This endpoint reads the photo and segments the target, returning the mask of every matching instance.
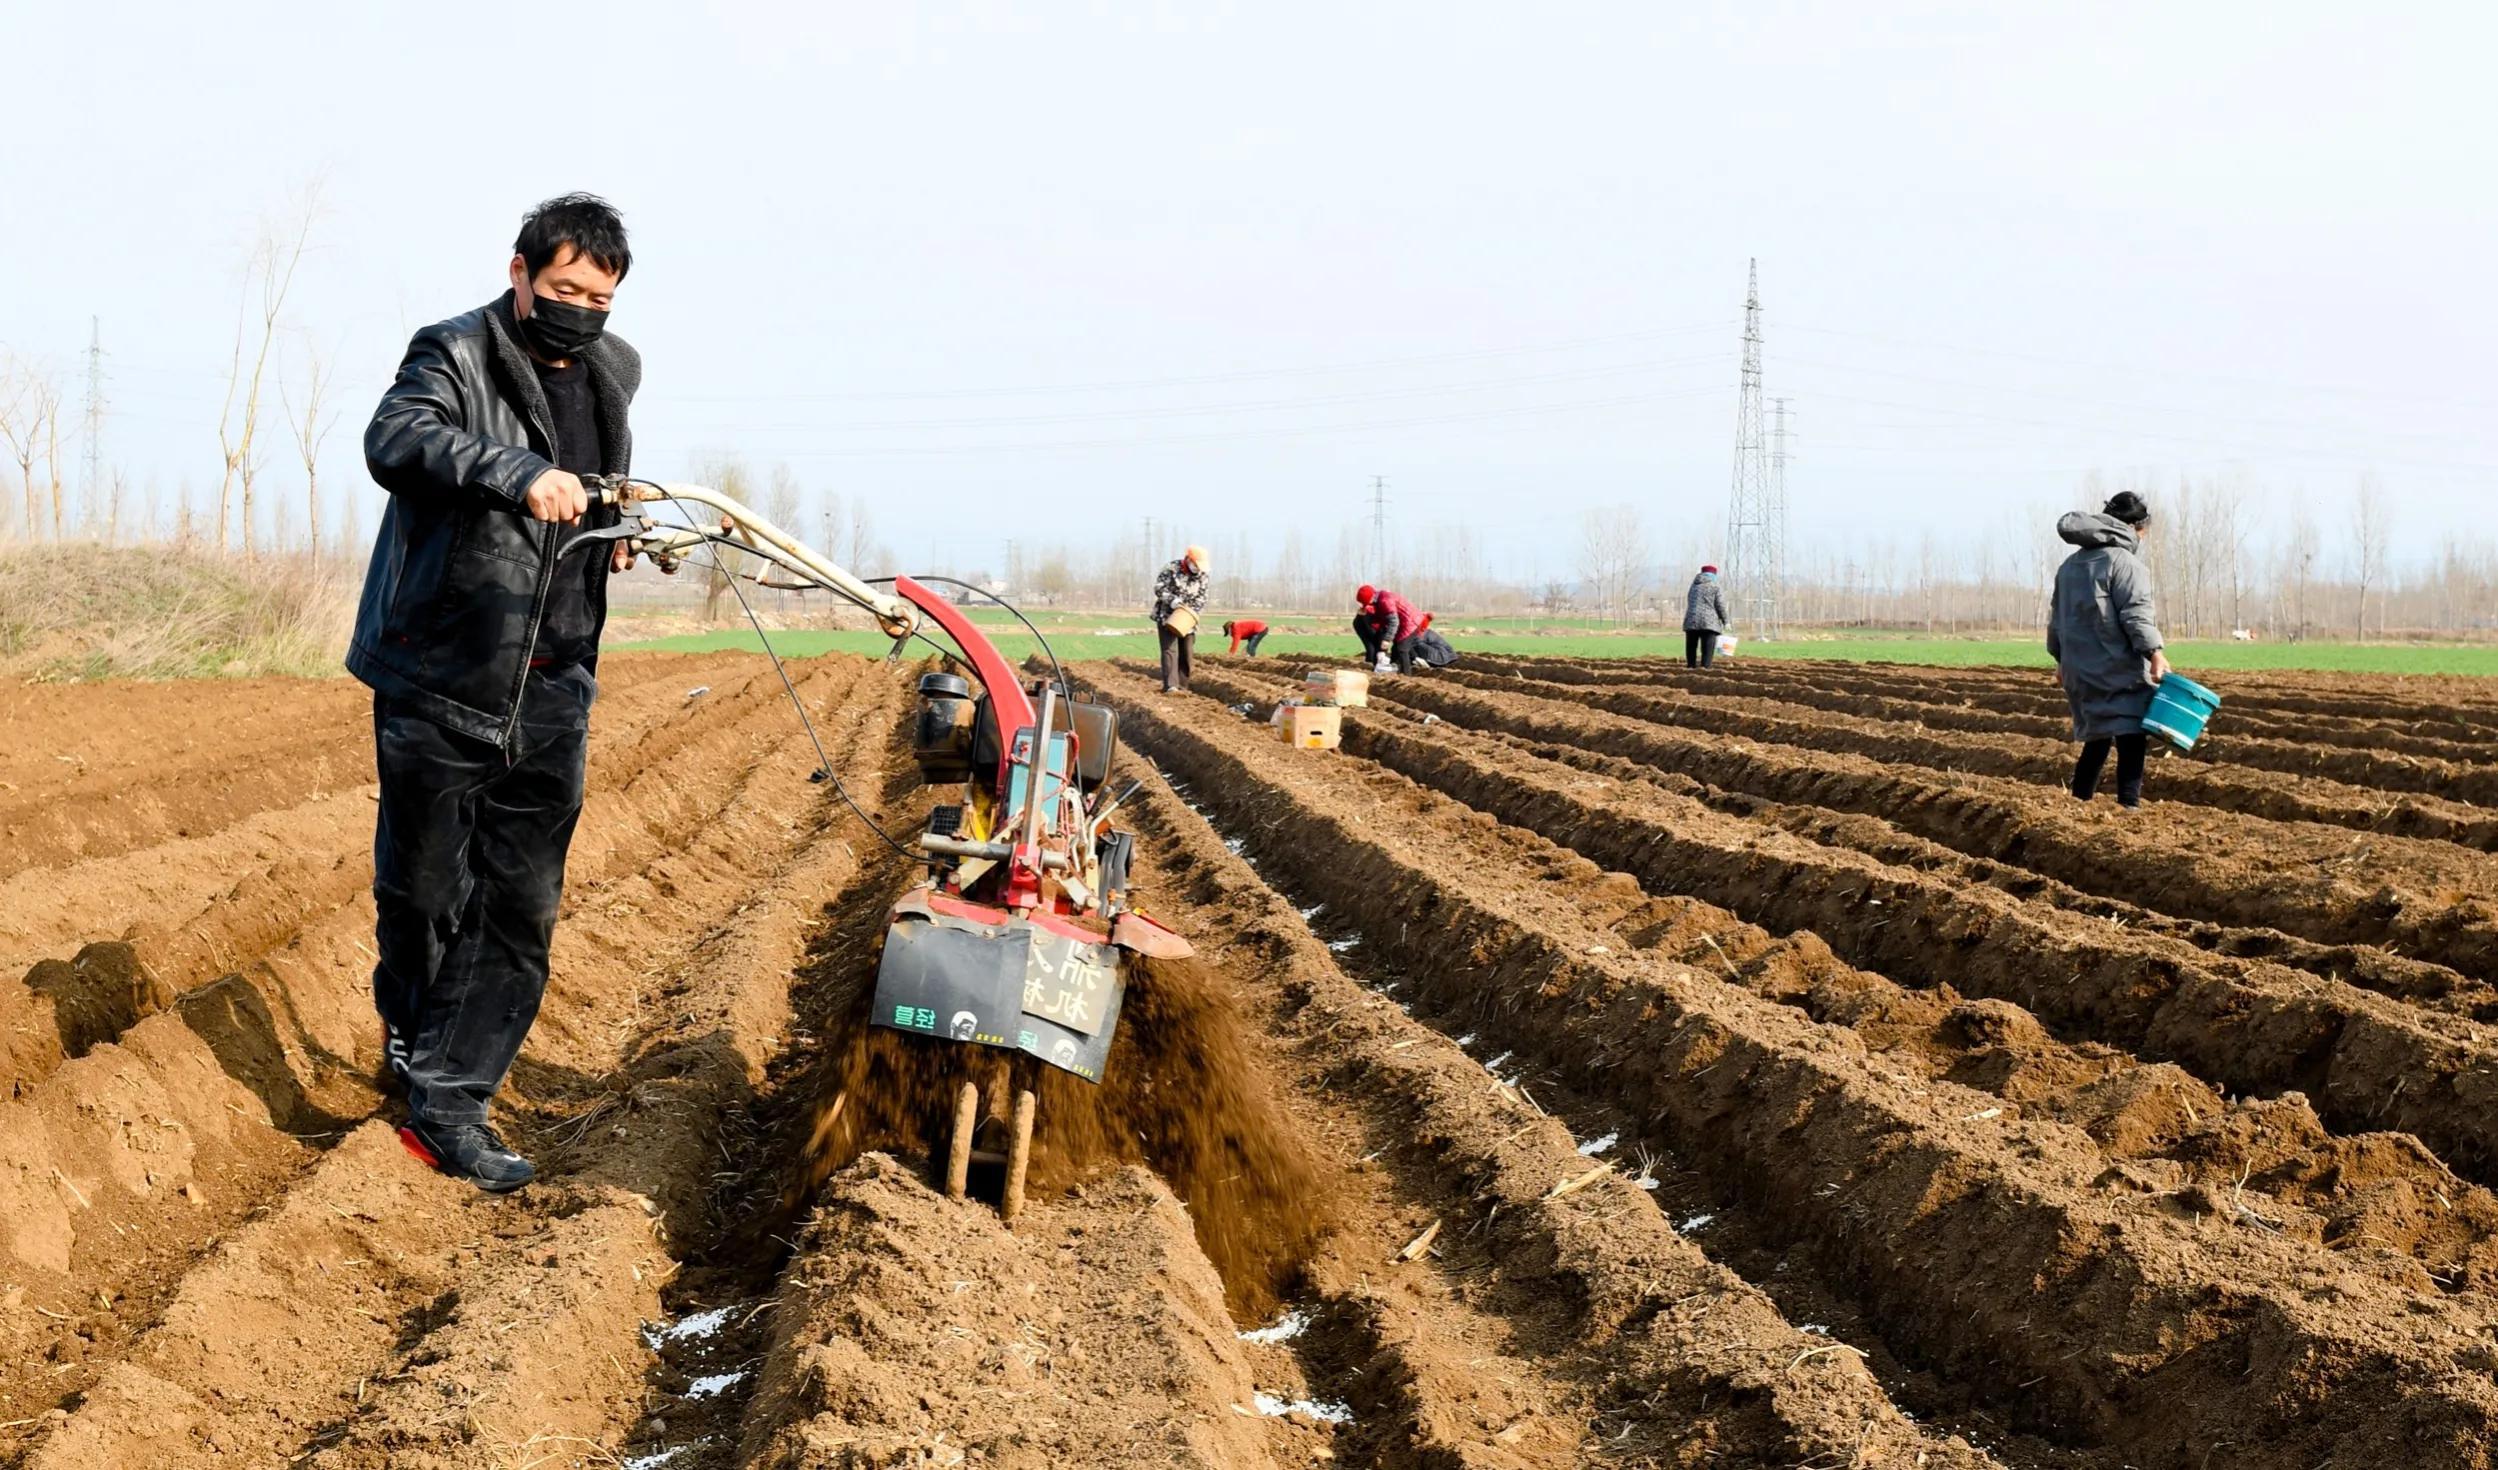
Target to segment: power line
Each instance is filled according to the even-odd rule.
[[[1928,342],[1876,333],[1811,326],[1782,321],[1782,328],[1819,335],[1851,338],[1958,355],[1979,355],[2121,374],[2131,377],[2150,375],[2195,379],[2280,392],[2331,394],[2445,403],[2477,407],[2498,406],[2487,400],[2423,397],[2409,388],[2368,388],[2344,385],[2300,384],[2143,364],[2116,364],[1983,347]]]
[[[1375,389],[1290,398],[1053,413],[928,419],[825,421],[735,421],[710,427],[758,431],[806,430],[817,434],[906,430],[972,430],[1284,411],[1572,382],[1724,362],[1725,353],[1713,353],[1693,357],[1637,362],[1462,382]]]
[[[960,445],[912,445],[823,450],[802,449],[777,457],[796,463],[836,459],[1142,448],[1215,442],[1290,438],[1304,435],[1372,431],[1476,422],[1575,410],[1623,407],[1714,395],[1721,388],[1703,387],[1402,418],[1121,439],[1058,440]]]
[[[766,394],[749,393],[644,395],[652,401],[700,402],[835,401],[903,401],[954,398],[1032,396],[1162,388],[1248,381],[1266,378],[1306,376],[1538,354],[1650,341],[1722,330],[1723,320],[1687,325],[1507,347],[1371,359],[1332,364],[1243,370],[1206,374],[1095,381],[1083,383],[906,390],[849,391]]]

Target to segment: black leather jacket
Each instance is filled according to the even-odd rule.
[[[359,679],[447,728],[509,748],[555,570],[551,553],[558,527],[529,518],[523,501],[530,485],[554,464],[551,416],[507,297],[417,332],[363,439],[368,470],[388,496],[360,603],[346,667]],[[641,378],[640,358],[628,344],[609,334],[583,353],[600,422],[605,473],[627,473],[630,463],[629,405]],[[604,570],[593,581],[593,613],[604,623]],[[605,559],[608,548],[592,542],[571,554]],[[592,519],[612,523],[616,513],[600,509]]]

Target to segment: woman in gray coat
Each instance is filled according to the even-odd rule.
[[[2070,512],[2057,522],[2059,537],[2077,548],[2058,568],[2047,634],[2047,649],[2054,659],[2072,711],[2075,738],[2085,742],[2070,783],[2073,796],[2086,801],[2093,796],[2112,745],[2118,755],[2117,800],[2126,809],[2140,805],[2148,738],[2143,722],[2157,684],[2169,673],[2148,571],[2138,554],[2152,517],[2142,497],[2127,490],[2111,498],[2100,513]]]
[[[1687,667],[1702,668],[1713,666],[1717,643],[1730,621],[1723,588],[1718,579],[1718,568],[1707,564],[1695,577],[1688,589],[1684,622]]]

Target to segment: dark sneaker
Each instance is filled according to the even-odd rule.
[[[453,1177],[466,1179],[488,1193],[501,1194],[516,1190],[533,1181],[536,1171],[529,1161],[508,1147],[490,1127],[479,1124],[445,1124],[413,1119],[399,1129],[400,1140],[409,1151],[428,1166]]]

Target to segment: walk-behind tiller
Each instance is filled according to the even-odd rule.
[[[730,497],[710,488],[607,477],[591,482],[596,503],[620,509],[621,523],[578,539],[621,540],[666,566],[715,543],[756,557],[782,575],[758,585],[826,590],[868,611],[894,642],[894,658],[916,637],[945,653],[922,629],[929,622],[953,640],[981,690],[951,671],[923,674],[912,749],[925,781],[963,784],[963,800],[934,808],[912,855],[931,870],[894,905],[884,936],[870,1023],[943,1042],[1016,1050],[1098,1084],[1125,995],[1120,956],[1185,957],[1193,951],[1185,940],[1129,907],[1127,888],[1134,836],[1110,827],[1112,813],[1129,792],[1107,793],[1117,720],[1108,707],[1074,699],[1053,656],[1050,676],[1026,680],[959,609],[910,576],[894,577],[890,595],[847,572]],[[977,1083],[965,1080],[957,1091],[944,1180],[949,1196],[963,1198],[973,1162],[1004,1166],[1001,1212],[1011,1222],[1021,1205],[1037,1104],[1030,1089],[985,1110]],[[688,524],[663,524],[648,513],[661,501],[688,508]],[[1003,1119],[1003,1147],[978,1147],[982,1122]],[[819,747],[823,779],[837,781]]]

